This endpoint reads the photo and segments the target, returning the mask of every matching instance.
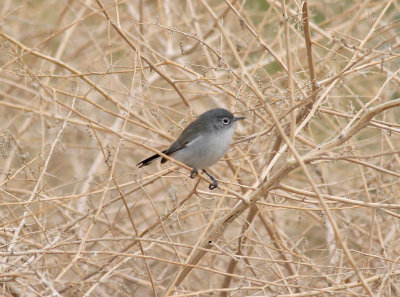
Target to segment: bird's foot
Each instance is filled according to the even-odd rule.
[[[212,183],[210,185],[209,183],[209,188],[210,190],[214,190],[214,189],[218,188],[218,183],[216,179],[210,174],[205,170],[202,171],[211,179]]]
[[[198,170],[195,168],[194,167],[190,174],[190,178],[192,179],[196,177],[198,174]]]
[[[214,189],[218,188],[218,182],[216,180],[212,180],[214,181],[210,184],[209,183],[209,188],[210,190],[214,190]]]

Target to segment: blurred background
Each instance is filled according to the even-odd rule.
[[[1,296],[400,296],[400,219],[399,188],[400,166],[400,127],[398,102],[400,95],[400,5],[398,1],[357,0],[353,1],[241,0],[155,0],[2,0],[0,4],[0,264]],[[223,159],[209,169],[222,187],[210,192],[207,177],[190,179],[188,170],[170,162],[137,168],[138,161],[166,148],[196,116],[214,107],[223,107],[246,119],[237,125],[233,145]],[[300,155],[305,164],[296,162]]]

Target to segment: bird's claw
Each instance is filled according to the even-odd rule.
[[[215,179],[212,184],[209,184],[209,188],[210,190],[214,190],[214,189],[218,188],[218,183]]]
[[[190,178],[193,179],[198,175],[198,173],[197,169],[193,168],[193,169],[190,174]]]
[[[205,170],[203,168],[203,172],[208,176],[209,176],[212,182],[213,183],[209,184],[209,188],[210,190],[214,190],[214,189],[218,188],[218,183],[216,179]],[[198,174],[198,170],[195,168],[194,167],[190,174],[190,178],[192,179],[196,177]]]

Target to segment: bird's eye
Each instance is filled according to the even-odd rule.
[[[223,124],[229,124],[229,119],[227,118],[225,118],[222,120]]]

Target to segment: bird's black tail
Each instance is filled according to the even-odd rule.
[[[140,167],[139,168],[149,165],[155,160],[161,157],[160,155],[156,154],[152,156],[144,160],[143,160],[136,165]],[[164,151],[161,152],[164,153],[165,153],[165,149]]]

